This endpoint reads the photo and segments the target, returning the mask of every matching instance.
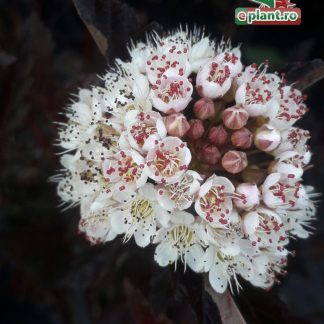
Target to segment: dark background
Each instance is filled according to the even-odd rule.
[[[148,30],[177,27],[179,22],[206,27],[207,32],[219,38],[223,35],[232,38],[234,44],[242,42],[243,60],[245,64],[270,59],[272,70],[279,69],[289,70],[288,63],[296,63],[324,57],[323,34],[324,20],[319,7],[321,1],[296,1],[303,13],[302,26],[256,26],[238,27],[234,25],[234,9],[239,6],[254,6],[247,1],[229,1],[129,0],[126,4],[117,0],[95,1],[76,1],[88,15],[87,19],[104,32],[108,42],[107,58],[102,56],[87,29],[78,15],[71,0],[28,0],[0,1],[0,169],[0,323],[188,323],[219,323],[218,313],[208,295],[203,292],[201,278],[190,273],[173,273],[172,269],[158,267],[153,261],[152,248],[141,249],[133,244],[122,245],[118,239],[111,243],[92,247],[77,231],[79,213],[77,208],[63,213],[57,208],[58,202],[55,191],[55,185],[48,182],[48,178],[59,168],[57,154],[58,150],[53,144],[56,134],[55,120],[61,120],[59,113],[69,101],[70,93],[98,82],[95,75],[102,74],[107,66],[106,58],[110,62],[117,56],[127,58],[126,43],[129,35],[140,40]],[[248,323],[324,323],[324,221],[323,208],[319,207],[318,220],[314,225],[316,232],[310,239],[291,243],[291,249],[296,251],[296,256],[290,258],[287,277],[281,279],[281,284],[266,292],[248,286],[235,298]],[[305,183],[314,185],[319,193],[324,191],[324,81],[314,85],[305,92],[309,95],[308,105],[311,109],[300,125],[311,130],[314,167],[305,174]]]

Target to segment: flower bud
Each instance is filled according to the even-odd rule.
[[[215,114],[215,109],[213,100],[212,100],[208,98],[202,98],[195,102],[193,109],[196,116],[198,118],[202,120],[204,120],[213,117]]]
[[[279,131],[272,126],[268,124],[265,124],[257,130],[255,135],[254,142],[257,147],[261,150],[267,152],[269,152],[275,150],[279,145],[281,141],[281,136]]]
[[[223,120],[224,124],[227,128],[232,129],[234,130],[239,129],[245,126],[248,120],[249,116],[248,112],[242,107],[240,106],[235,106],[227,108],[223,112]]]
[[[253,136],[251,132],[246,128],[242,128],[234,132],[233,133],[231,137],[232,144],[236,147],[239,148],[243,149],[247,149],[251,147],[253,140]]]
[[[232,150],[225,153],[222,159],[222,165],[226,171],[230,172],[228,173],[236,174],[240,172],[244,169],[245,169],[248,163],[246,153],[240,151],[236,151]]]
[[[219,160],[221,156],[221,154],[217,147],[213,145],[207,144],[205,144],[201,149],[198,154],[198,159],[203,162],[208,163],[206,164],[212,165],[216,164]]]
[[[210,129],[208,134],[208,138],[211,143],[216,145],[220,146],[225,144],[228,136],[226,129],[221,125],[219,126],[215,126]]]
[[[165,117],[165,124],[167,131],[168,134],[172,136],[181,137],[189,130],[190,126],[185,116],[181,113],[175,113]]]
[[[204,126],[202,121],[198,119],[193,119],[189,121],[190,127],[186,134],[190,139],[195,140],[201,138],[205,130],[204,131]]]
[[[245,210],[249,210],[258,205],[260,201],[260,193],[258,188],[256,184],[248,183],[241,183],[236,187],[236,191],[240,196],[241,194],[241,199],[234,199],[234,202],[237,207]]]

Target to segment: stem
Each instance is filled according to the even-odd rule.
[[[243,317],[238,308],[230,292],[227,289],[222,295],[214,291],[210,284],[207,276],[204,276],[204,286],[205,290],[210,296],[217,306],[220,314],[221,320],[223,324],[247,324]]]

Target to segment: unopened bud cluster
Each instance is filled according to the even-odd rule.
[[[182,262],[196,272],[207,272],[213,289],[222,294],[228,286],[240,288],[239,280],[246,280],[258,287],[269,288],[276,280],[277,274],[283,274],[288,254],[287,245],[291,236],[304,238],[309,235],[311,223],[315,216],[312,188],[301,184],[303,172],[312,157],[308,146],[309,132],[294,125],[307,111],[301,92],[285,83],[276,73],[267,73],[267,64],[242,66],[240,49],[224,42],[217,43],[196,30],[191,33],[180,30],[165,37],[150,36],[147,43],[139,43],[130,49],[130,62],[116,61],[116,67],[103,75],[104,85],[79,90],[78,96],[66,110],[67,121],[59,130],[59,145],[65,150],[61,157],[62,172],[54,178],[58,183],[58,194],[67,207],[80,206],[81,216],[79,230],[94,244],[109,242],[121,234],[125,243],[133,238],[139,247],[156,244],[154,259],[162,266]]]

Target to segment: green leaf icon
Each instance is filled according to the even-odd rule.
[[[249,0],[252,2],[259,4],[261,6],[263,6],[271,8],[275,8],[275,4],[276,0]]]

